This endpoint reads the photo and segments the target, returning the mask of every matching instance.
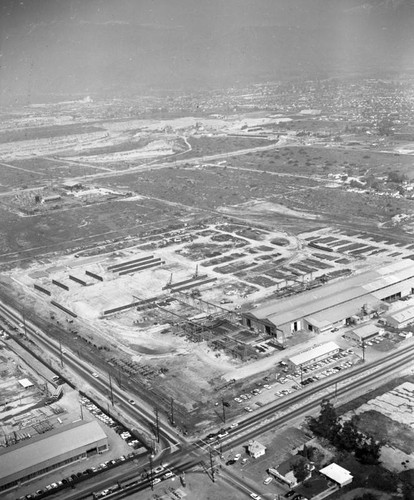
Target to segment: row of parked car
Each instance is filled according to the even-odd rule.
[[[120,437],[126,441],[128,445],[135,449],[139,448],[141,447],[141,443],[131,435],[131,433],[123,426],[107,415],[98,407],[90,400],[86,396],[81,396],[80,399],[81,404],[87,408],[95,417],[103,422],[107,425],[115,430],[120,436]]]
[[[254,388],[250,393],[242,394],[239,396],[234,398],[235,401],[240,404],[247,400],[251,399],[253,397],[258,395],[262,393],[262,389],[258,388]],[[272,386],[268,384],[264,384],[263,387],[265,389],[270,390]]]
[[[126,460],[129,456],[127,457],[123,455],[115,459],[106,461],[102,463],[95,467],[91,467],[81,472],[75,473],[57,482],[54,482],[44,487],[44,489],[40,489],[33,493],[18,498],[18,500],[30,500],[42,497],[47,493],[51,491],[78,482],[86,476],[92,475],[104,469],[106,469]]]

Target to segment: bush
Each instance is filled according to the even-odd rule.
[[[366,492],[360,496],[354,497],[354,499],[352,500],[378,500],[378,497],[375,495],[369,492]]]

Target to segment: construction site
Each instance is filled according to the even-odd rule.
[[[144,393],[157,400],[168,414],[171,396],[176,400],[177,414],[186,423],[194,416],[200,426],[200,410],[211,412],[211,397],[218,389],[223,396],[231,393],[236,382],[229,374],[238,371],[238,391],[245,384],[254,384],[255,379],[249,371],[249,380],[243,380],[243,367],[283,351],[290,346],[317,335],[311,332],[291,338],[272,335],[264,329],[243,326],[242,315],[272,300],[293,296],[390,261],[393,257],[410,258],[412,249],[409,245],[396,247],[392,241],[367,242],[363,233],[350,235],[325,228],[295,236],[284,232],[271,231],[263,227],[230,222],[223,217],[207,220],[197,226],[185,226],[166,233],[161,231],[146,241],[133,245],[129,239],[115,251],[105,252],[105,246],[98,252],[52,257],[30,264],[27,269],[16,269],[4,274],[19,295],[26,297],[21,319],[30,318],[33,310],[41,321],[49,325],[48,332],[74,351],[88,355],[95,365],[113,374],[119,385],[128,381],[140,394]],[[257,377],[262,371],[259,365],[255,370]]]

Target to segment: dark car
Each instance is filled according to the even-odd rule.
[[[227,465],[232,465],[236,463],[236,460],[232,459],[231,459],[227,461],[226,464]]]
[[[287,492],[284,496],[286,498],[288,498],[294,495],[295,493],[295,491],[293,490],[291,490]]]

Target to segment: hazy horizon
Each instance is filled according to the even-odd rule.
[[[13,103],[14,99],[25,102],[46,101],[58,95],[81,95],[134,96],[147,89],[205,89],[288,78],[364,74],[386,71],[398,73],[414,70],[414,4],[412,0],[252,0],[211,0],[204,2],[193,0],[116,0],[41,0],[23,1],[3,0],[0,16],[0,103]]]

